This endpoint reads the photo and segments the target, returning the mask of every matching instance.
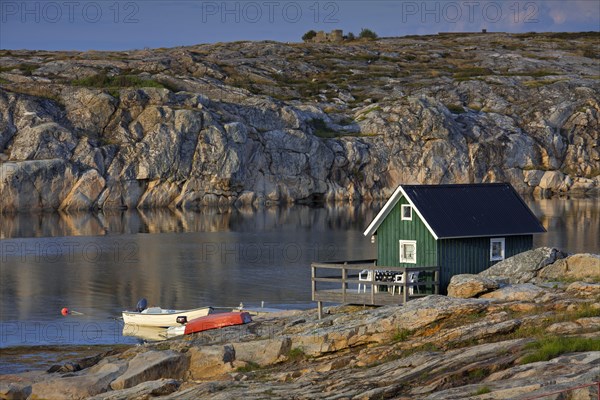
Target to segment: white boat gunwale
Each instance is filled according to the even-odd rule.
[[[185,310],[178,310],[160,309],[161,312],[152,313],[154,312],[123,311],[122,314],[123,320],[125,324],[145,326],[166,327],[179,326],[180,324],[176,321],[178,317],[185,316],[188,321],[204,316],[208,315],[214,310],[211,306]]]

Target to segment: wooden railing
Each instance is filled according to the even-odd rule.
[[[359,260],[357,261],[333,262],[317,262],[311,264],[311,282],[312,300],[317,302],[320,317],[322,313],[322,302],[348,304],[377,305],[404,304],[411,299],[439,293],[439,267],[392,267],[377,265],[377,260]],[[402,282],[376,280],[376,272],[383,272],[392,276],[403,275]],[[409,282],[408,276],[412,272],[419,272],[421,279],[416,282]],[[364,277],[371,277],[367,280],[358,278],[361,272]],[[366,285],[360,292],[360,285]],[[370,286],[370,291],[366,291],[366,286]],[[398,296],[394,294],[398,288]]]

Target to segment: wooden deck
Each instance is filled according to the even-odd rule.
[[[396,267],[380,266],[376,264],[376,260],[361,260],[357,261],[319,263],[311,263],[312,300],[317,302],[320,316],[322,315],[322,302],[332,303],[366,305],[401,305],[412,299],[426,296],[430,294],[439,294],[439,267]],[[384,271],[391,275],[405,275],[402,283],[375,280],[375,271]],[[419,272],[432,278],[419,279],[418,283],[409,283],[407,277],[410,272]],[[363,271],[363,279],[366,275],[364,271],[371,271],[371,280],[359,280],[359,273]]]

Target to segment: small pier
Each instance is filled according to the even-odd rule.
[[[423,267],[419,266],[411,267],[394,267],[377,265],[377,260],[358,260],[356,261],[334,262],[317,262],[311,264],[312,300],[318,303],[319,318],[322,316],[322,302],[330,303],[368,305],[401,305],[412,299],[439,293],[439,267]],[[410,277],[417,275],[418,279],[410,279]]]

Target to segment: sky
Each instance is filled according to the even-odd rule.
[[[79,50],[122,50],[181,46],[205,43],[247,40],[273,40],[297,43],[306,31],[340,29],[358,34],[362,28],[369,28],[381,36],[399,36],[457,31],[479,31],[483,29],[494,32],[600,31],[600,0],[450,0],[428,1],[393,0],[385,1],[374,0],[304,1],[268,0],[247,1],[161,0],[56,0],[0,0],[0,49]]]

